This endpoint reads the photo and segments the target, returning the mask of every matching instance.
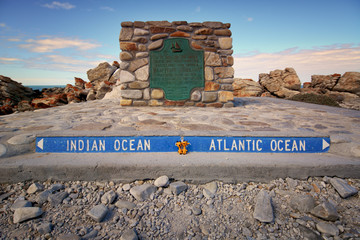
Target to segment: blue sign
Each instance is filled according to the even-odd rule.
[[[177,152],[179,149],[176,143],[183,140],[188,142],[187,152],[235,152],[239,153],[243,152],[248,153],[315,153],[328,152],[330,145],[330,137],[231,137],[191,136],[184,137],[174,136],[129,136],[125,137],[121,136],[99,136],[87,137],[83,136],[75,137],[63,137],[37,137],[36,142],[36,152],[41,152],[45,153],[49,152],[62,153],[86,153],[135,152]]]

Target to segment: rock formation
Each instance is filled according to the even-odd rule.
[[[301,85],[300,79],[298,77],[296,71],[292,68],[285,68],[285,70],[275,70],[270,72],[269,74],[263,73],[259,75],[259,82],[262,87],[267,91],[276,96],[282,98],[289,98],[299,93]]]
[[[34,97],[35,93],[31,88],[25,87],[22,84],[15,81],[8,77],[7,77],[0,75],[0,115],[13,113],[14,109],[13,108],[18,105],[21,101],[28,101],[32,99]]]
[[[234,92],[234,96],[237,97],[257,97],[261,95],[264,91],[264,90],[261,85],[257,82],[256,82],[251,79],[243,79],[235,78],[233,84],[232,84]]]

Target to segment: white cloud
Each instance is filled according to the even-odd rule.
[[[6,24],[4,23],[0,23],[0,27],[6,27]]]
[[[115,9],[107,6],[104,6],[99,9],[112,12],[116,11],[115,10]]]
[[[38,40],[30,39],[26,40],[26,42],[28,43],[19,45],[20,48],[23,48],[28,50],[32,52],[44,53],[48,52],[52,52],[57,49],[74,48],[78,50],[87,50],[96,48],[101,46],[101,45],[84,40],[78,39],[63,38],[55,37],[47,37],[49,38],[37,39]]]
[[[24,62],[27,68],[37,69],[58,71],[65,72],[69,72],[86,74],[87,70],[96,67],[99,63],[104,62],[112,62],[115,58],[114,56],[104,55],[100,55],[88,54],[87,57],[77,56],[53,55],[45,55],[28,59]]]
[[[248,22],[252,22],[254,19],[252,17],[248,17],[247,20]]]
[[[348,71],[360,71],[360,45],[348,44],[340,45],[322,46],[311,49],[305,49],[301,50],[297,48],[286,49],[284,51],[272,53],[264,53],[256,52],[249,54],[234,55],[234,63],[235,77],[244,78],[250,78],[257,81],[259,73],[268,73],[273,70],[278,69],[284,69],[287,67],[293,67],[296,71],[302,83],[311,81],[311,75],[320,74],[326,75],[336,73],[342,74]]]
[[[12,42],[20,42],[21,40],[22,39],[14,38],[10,38],[12,39],[7,39],[7,41]]]
[[[42,6],[50,9],[62,9],[69,10],[75,8],[76,6],[71,4],[67,2],[63,2],[63,3],[55,1],[54,1],[50,4],[45,4]]]
[[[195,12],[200,12],[201,11],[201,7],[199,6],[197,6],[195,10]]]
[[[20,59],[16,58],[12,58],[0,57],[0,62],[5,63],[13,62],[18,61],[23,61]]]

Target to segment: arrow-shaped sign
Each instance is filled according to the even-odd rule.
[[[37,146],[38,147],[42,150],[43,150],[43,143],[44,139],[42,139],[38,141]]]
[[[179,149],[176,144],[181,140],[185,141],[189,144],[186,149],[189,152],[231,152],[238,153],[242,152],[265,153],[311,153],[328,152],[330,144],[330,137],[285,137],[239,136],[230,137],[220,136],[123,136],[61,136],[51,137],[48,136],[44,137],[38,137],[36,141],[36,152],[57,152],[62,153],[66,152],[70,153],[91,152],[97,153],[104,152],[177,152]]]
[[[323,150],[330,146],[330,145],[324,138],[322,141],[322,150]]]

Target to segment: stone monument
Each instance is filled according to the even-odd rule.
[[[120,55],[121,65],[120,63],[121,106],[192,106],[229,107],[233,106],[233,89],[232,85],[234,75],[232,51],[232,42],[230,24],[218,22],[188,23],[184,21],[175,21],[171,23],[167,21],[152,21],[144,22],[121,22],[122,28],[120,34],[120,47],[122,51]]]

